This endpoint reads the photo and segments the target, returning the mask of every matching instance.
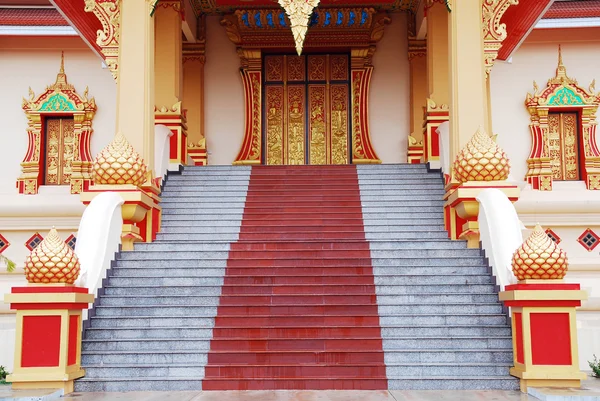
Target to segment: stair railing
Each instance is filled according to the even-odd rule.
[[[515,207],[505,194],[498,189],[490,188],[482,191],[476,198],[479,203],[479,210],[478,219],[482,248],[485,252],[493,271],[502,292],[507,285],[516,283],[516,278],[512,271],[512,257],[515,251],[523,242],[522,230],[525,229],[517,214]]]
[[[79,259],[81,267],[81,273],[75,285],[88,288],[90,293],[98,297],[98,290],[102,287],[102,283],[121,242],[121,235],[123,222],[121,208],[124,201],[118,193],[112,192],[104,192],[95,197],[87,207],[84,212],[80,222],[75,249],[75,252]]]
[[[160,124],[155,126],[155,151],[154,160],[155,158],[154,167],[154,176],[164,180],[166,174],[169,168],[170,156],[170,137],[173,136],[173,132],[165,125]]]

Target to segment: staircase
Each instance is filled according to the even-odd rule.
[[[385,165],[381,166],[187,167],[181,175],[170,175],[163,193],[163,228],[154,244],[137,244],[134,251],[120,253],[107,278],[84,333],[82,361],[87,377],[76,381],[76,391],[300,389],[518,389],[518,381],[507,374],[512,361],[512,342],[506,316],[497,297],[497,289],[480,250],[467,249],[465,242],[449,241],[443,227],[442,201],[443,183],[438,174],[428,173],[423,165]]]

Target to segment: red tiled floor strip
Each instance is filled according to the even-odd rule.
[[[269,167],[259,166],[252,170],[239,241],[232,244],[203,383],[204,390],[336,389],[358,389],[367,390],[388,389],[369,246],[365,239],[356,166],[327,166]]]

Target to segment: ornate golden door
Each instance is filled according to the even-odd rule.
[[[548,113],[548,123],[549,129],[548,142],[549,154],[552,159],[551,163],[553,179],[558,180],[580,180],[579,167],[578,124],[578,117],[577,113]]]
[[[45,185],[63,185],[69,183],[72,170],[72,162],[76,153],[75,144],[74,122],[73,118],[48,118],[46,121],[46,134],[45,136],[46,142],[45,146],[46,150],[45,157]]]
[[[264,122],[263,147],[265,164],[273,165],[336,164],[350,164],[349,149],[350,138],[349,109],[349,59],[347,54],[318,55],[265,55],[264,66],[264,87],[263,108]]]

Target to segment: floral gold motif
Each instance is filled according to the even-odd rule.
[[[293,35],[298,56],[301,55],[305,38],[307,33],[309,20],[313,11],[319,5],[319,0],[278,0],[279,3],[286,12],[290,21],[291,30]]]
[[[533,279],[561,279],[566,275],[568,268],[568,261],[566,253],[547,235],[540,225],[537,225],[532,233],[527,239],[515,252],[512,259],[512,266],[513,272],[518,280]]]
[[[94,182],[97,184],[130,184],[138,186],[142,185],[145,181],[147,168],[143,160],[133,147],[121,133],[117,133],[112,142],[108,145],[98,154],[94,163]]]
[[[457,156],[453,166],[454,174],[456,179],[461,182],[474,181],[496,181],[505,180],[508,178],[510,167],[509,161],[505,153],[489,136],[479,129]]]
[[[38,246],[33,249],[27,258],[25,264],[25,274],[26,278],[29,283],[60,283],[73,284],[79,275],[80,269],[80,264],[78,258],[73,251],[60,237],[55,228],[52,228],[49,233]]]

